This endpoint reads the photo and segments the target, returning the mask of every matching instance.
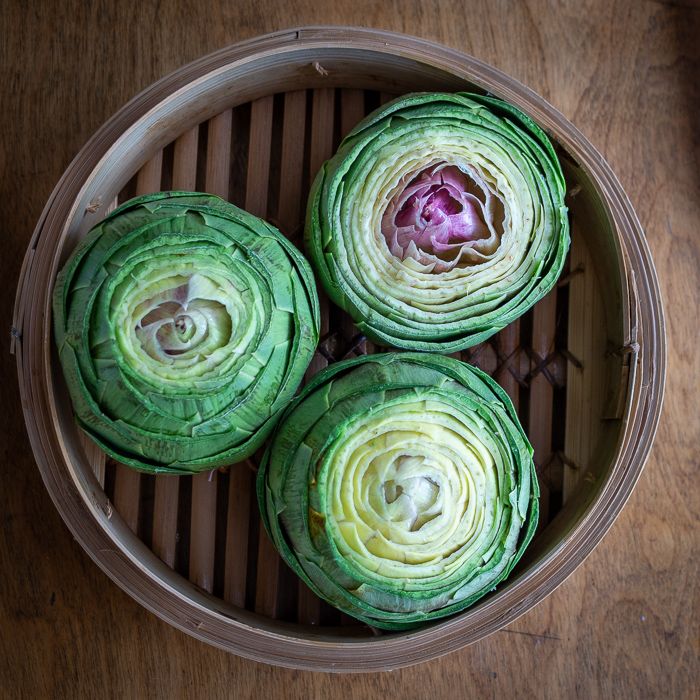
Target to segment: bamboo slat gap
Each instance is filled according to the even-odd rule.
[[[251,112],[246,189],[246,202],[245,207],[248,212],[263,219],[267,217],[268,186],[270,169],[271,137],[273,114],[273,96],[271,95],[255,100],[251,104]]]
[[[172,190],[193,191],[196,189],[197,154],[198,150],[199,126],[195,126],[176,139],[174,148],[173,165],[173,181]]]
[[[361,623],[355,618],[341,611],[340,618],[340,626],[357,626]]]
[[[141,489],[141,474],[125,465],[117,463],[115,474],[114,499],[114,507],[127,523],[132,532],[138,533],[139,527],[139,513]],[[136,182],[136,196],[160,191],[163,153],[160,149],[138,172]]]
[[[224,590],[223,594],[224,600],[240,607],[245,607],[248,554],[251,484],[255,478],[245,463],[231,466],[229,473],[229,492],[227,517]]]
[[[302,172],[303,168],[304,144],[304,129],[306,117],[306,90],[298,90],[285,93],[283,123],[279,204],[277,218],[284,234],[288,237],[295,231],[302,220],[301,211]]]

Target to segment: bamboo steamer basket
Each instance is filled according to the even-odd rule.
[[[26,254],[18,290],[13,332],[24,414],[36,460],[49,493],[69,528],[94,561],[121,587],[152,612],[196,638],[245,657],[281,666],[330,671],[389,670],[430,659],[475,642],[518,618],[564,581],[596,546],[621,510],[643,469],[660,416],[665,372],[665,332],[658,283],[642,230],[625,193],[603,158],[577,129],[535,93],[477,59],[426,41],[386,32],[354,28],[316,27],[280,32],[237,44],[191,63],[149,87],[112,117],[89,141],[64,174],[45,207]],[[557,287],[528,313],[487,342],[456,355],[492,374],[512,398],[533,446],[542,494],[542,520],[535,538],[509,579],[464,613],[408,632],[380,632],[332,609],[298,581],[280,560],[261,527],[253,485],[258,456],[228,469],[191,477],[142,475],[110,460],[77,429],[52,338],[50,307],[54,278],[78,241],[117,204],[137,194],[168,189],[196,189],[218,194],[275,224],[298,245],[310,180],[344,135],[369,111],[393,96],[417,90],[489,92],[519,107],[550,134],[564,169],[572,228],[570,259]],[[322,298],[322,339],[306,377],[337,359],[379,350],[358,334],[347,317]]]

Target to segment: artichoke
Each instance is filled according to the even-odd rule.
[[[113,211],[80,242],[56,280],[53,299],[55,339],[78,423],[110,456],[139,470],[151,472],[195,473],[241,460],[260,447],[284,406],[291,400],[316,348],[319,325],[318,303],[312,273],[304,258],[280,233],[261,220],[212,195],[180,192],[167,192],[138,197]]]
[[[284,413],[271,438],[258,474],[257,489],[263,522],[281,556],[317,594],[340,609],[378,628],[403,629],[465,609],[508,575],[533,536],[538,518],[538,489],[531,449],[508,397],[494,381],[478,370],[453,358],[420,353],[369,355],[335,364],[315,376]]]
[[[308,206],[305,240],[308,255],[329,297],[350,314],[359,329],[378,344],[416,350],[450,353],[478,344],[521,315],[552,288],[562,269],[570,240],[563,173],[550,141],[536,124],[514,107],[498,99],[476,95],[418,93],[395,99],[368,116],[346,137],[335,156],[325,163],[314,182]]]

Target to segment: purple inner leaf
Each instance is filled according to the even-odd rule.
[[[475,256],[489,254],[494,244],[496,234],[493,219],[492,196],[485,182],[475,173],[472,179],[455,166],[439,164],[422,171],[402,190],[393,197],[382,218],[381,229],[391,252],[402,260],[411,257],[426,265],[433,265],[433,272],[441,272],[451,268],[464,257],[463,262],[473,262]],[[468,190],[476,186],[482,190],[484,201]]]

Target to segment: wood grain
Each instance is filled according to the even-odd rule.
[[[51,191],[73,157],[102,123],[140,90],[183,63],[235,41],[291,26],[322,23],[372,26],[415,34],[471,53],[529,85],[575,122],[604,154],[622,182],[645,228],[660,277],[670,339],[667,399],[654,451],[633,495],[613,529],[575,574],[546,600],[505,630],[461,651],[423,665],[389,673],[341,678],[264,666],[212,649],[161,622],[117,588],[91,561],[66,530],[43,485],[27,441],[16,383],[16,359],[8,355],[9,334],[2,355],[4,476],[0,490],[2,580],[0,602],[0,687],[11,697],[173,697],[278,696],[282,687],[288,697],[500,697],[696,697],[700,681],[700,612],[698,520],[698,357],[697,353],[700,190],[697,166],[700,148],[695,121],[700,105],[699,11],[692,2],[623,1],[471,3],[467,14],[462,3],[404,1],[399,9],[364,1],[347,5],[299,0],[283,6],[264,0],[254,7],[206,0],[195,7],[114,3],[45,2],[39,12],[15,2],[5,7],[0,50],[3,65],[0,143],[1,214],[6,248],[1,260],[6,327],[11,319],[12,297],[28,241]]]

